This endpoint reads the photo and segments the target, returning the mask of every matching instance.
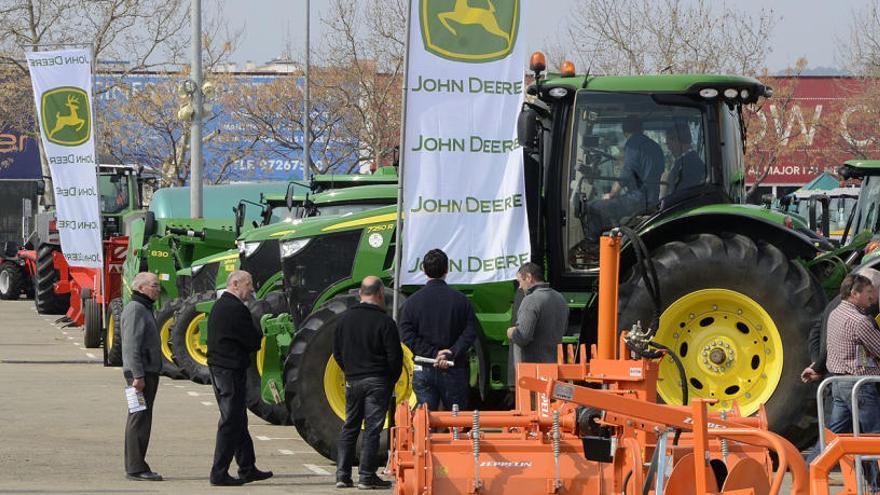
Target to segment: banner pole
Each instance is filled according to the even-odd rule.
[[[410,50],[412,0],[408,0],[407,5],[405,52],[404,59],[404,70],[402,84],[402,97],[399,153],[398,154],[398,180],[396,214],[394,266],[392,316],[394,320],[398,322],[399,310],[399,295],[402,253],[402,205],[404,194],[404,177],[407,109],[409,64]]]

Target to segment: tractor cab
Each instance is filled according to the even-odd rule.
[[[108,238],[113,236],[124,235],[124,224],[123,219],[128,213],[143,208],[142,189],[143,182],[139,167],[128,165],[100,165],[98,175],[99,198],[102,217],[102,225],[104,237]]]
[[[527,90],[530,98],[523,107],[519,123],[519,140],[525,149],[527,192],[534,253],[545,252],[542,243],[555,255],[550,257],[550,272],[557,281],[572,280],[580,274],[598,270],[598,236],[612,226],[625,225],[639,229],[658,218],[703,205],[742,202],[744,197],[742,106],[772,92],[755,79],[733,76],[689,75],[623,76],[575,76],[570,63],[566,72],[541,78],[540,64],[532,65],[537,81]],[[537,218],[543,219],[540,235],[535,235]],[[537,196],[544,190],[544,202]]]
[[[880,241],[873,239],[880,230],[880,160],[848,160],[838,169],[838,173],[845,179],[861,179],[861,186],[857,202],[849,217],[840,243],[845,244],[848,238],[853,240],[849,244],[858,244],[862,238],[870,241],[865,248],[865,258],[878,256],[877,247],[880,247]]]

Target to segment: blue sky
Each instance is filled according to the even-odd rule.
[[[775,0],[771,2],[754,0],[726,1],[727,6],[743,10],[749,15],[755,15],[763,8],[771,6],[776,14],[781,17],[774,32],[772,52],[767,55],[766,64],[771,71],[777,71],[792,65],[800,57],[806,57],[811,67],[832,67],[840,65],[836,56],[838,41],[848,35],[852,9],[865,5],[866,1],[844,0],[831,1],[807,0]],[[232,27],[245,28],[244,35],[232,60],[240,64],[248,60],[261,63],[280,55],[286,43],[301,53],[303,45],[305,0],[262,0],[254,2],[234,0],[224,2],[225,16]],[[570,9],[579,4],[578,0],[541,0],[541,9],[533,9],[533,14],[526,20],[530,51],[545,47],[547,38],[552,38],[561,25]],[[328,10],[331,0],[311,0],[312,16],[312,45],[316,45],[326,31],[320,19]],[[204,8],[210,8],[208,2],[204,2]],[[539,0],[530,0],[537,6]],[[717,0],[708,1],[718,4]]]

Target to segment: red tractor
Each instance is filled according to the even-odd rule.
[[[35,221],[36,229],[31,238],[34,249],[18,250],[15,258],[19,268],[19,274],[13,275],[10,269],[10,280],[19,280],[21,271],[27,272],[37,311],[41,314],[65,314],[59,321],[65,321],[68,326],[84,326],[84,345],[88,348],[100,348],[108,302],[121,294],[121,275],[128,244],[125,227],[133,218],[144,214],[141,200],[143,182],[136,166],[102,165],[99,169],[98,179],[102,214],[102,225],[104,253],[103,269],[75,267],[69,265],[61,249],[54,209],[38,213]]]

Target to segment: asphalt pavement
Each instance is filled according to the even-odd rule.
[[[272,479],[239,487],[211,487],[208,481],[219,414],[211,387],[162,377],[156,401],[152,435],[147,462],[166,479],[162,483],[126,480],[123,465],[123,437],[126,413],[121,369],[103,367],[101,349],[83,349],[82,331],[78,328],[63,328],[53,323],[58,316],[36,314],[33,301],[0,301],[0,472],[0,493],[32,494],[37,493],[88,494],[113,493],[286,493],[309,494],[352,493],[334,489],[334,464],[315,452],[298,436],[294,428],[269,425],[254,415],[249,416],[250,431],[255,443],[258,468],[276,473]],[[230,473],[235,475],[235,461]]]

